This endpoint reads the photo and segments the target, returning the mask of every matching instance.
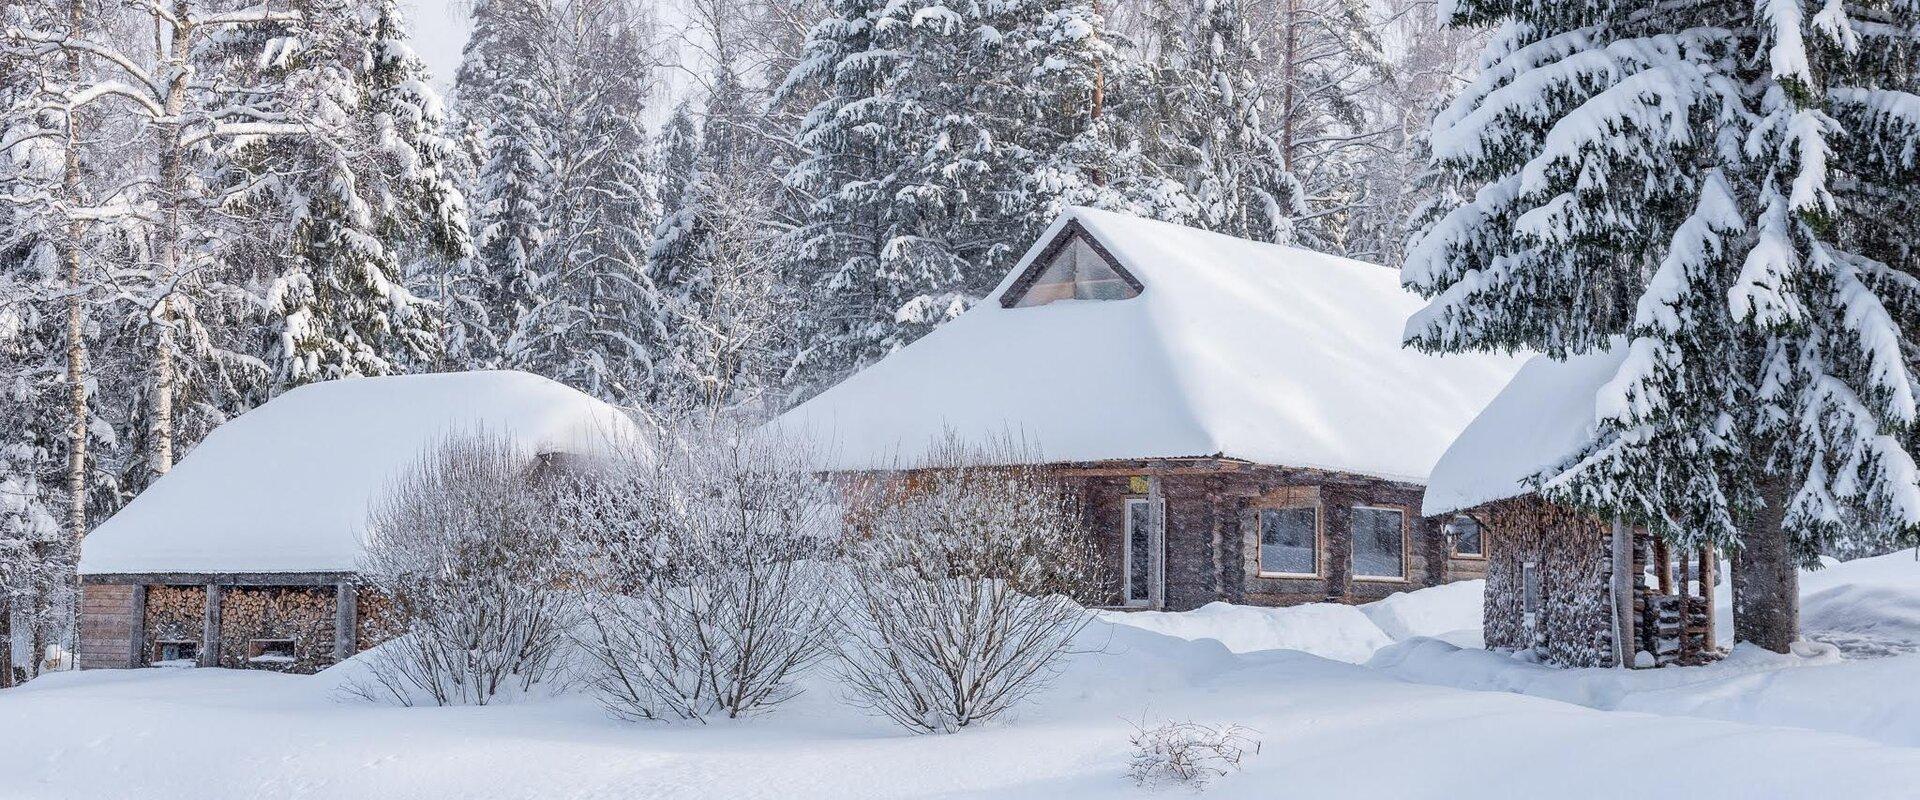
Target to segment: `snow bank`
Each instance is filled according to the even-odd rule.
[[[1727,658],[1709,666],[1650,670],[1562,669],[1534,664],[1507,654],[1463,649],[1433,639],[1416,639],[1382,649],[1366,666],[1405,680],[1458,688],[1516,693],[1568,702],[1599,709],[1697,717],[1843,733],[1895,745],[1920,747],[1920,691],[1920,654],[1863,661],[1844,661],[1836,647],[1816,642],[1798,644],[1794,655],[1780,655],[1747,646],[1737,646]]]
[[[0,776],[36,800],[139,796],[237,800],[256,797],[529,800],[536,798],[1023,798],[1069,800],[1147,795],[1126,782],[1130,721],[1175,719],[1246,725],[1262,740],[1261,751],[1207,792],[1224,800],[1296,796],[1535,798],[1547,787],[1556,798],[1612,798],[1657,791],[1684,797],[1903,797],[1920,783],[1920,751],[1826,733],[1695,718],[1610,713],[1539,698],[1408,683],[1369,669],[1285,650],[1238,654],[1213,641],[1189,641],[1126,625],[1096,621],[1050,687],[1008,719],[950,736],[911,736],[842,702],[820,669],[797,700],[765,716],[700,725],[622,723],[579,696],[495,707],[397,708],[333,701],[321,678],[217,669],[108,671],[53,676],[0,694]],[[1812,677],[1833,668],[1787,670]]]
[[[880,469],[918,462],[928,445],[949,432],[968,438],[1022,437],[1045,460],[1069,461],[1225,455],[1258,463],[1329,469],[1420,482],[1452,439],[1513,374],[1518,359],[1484,354],[1438,357],[1401,347],[1401,322],[1423,303],[1399,286],[1395,271],[1358,261],[1107,212],[1074,208],[1059,217],[989,298],[958,318],[778,418],[773,428],[818,440],[829,468]],[[1004,309],[996,299],[1071,221],[1079,223],[1146,287],[1136,298],[1103,301],[1067,300],[1034,307]]]
[[[1113,624],[1134,627],[1188,640],[1214,639],[1236,654],[1265,650],[1296,650],[1339,661],[1361,664],[1377,650],[1393,642],[1392,638],[1355,606],[1319,603],[1279,608],[1257,607],[1215,602],[1187,612],[1100,612],[1101,619]]]
[[[1406,592],[1397,592],[1384,599],[1363,605],[1358,608],[1393,640],[1398,641],[1420,636],[1449,638],[1468,635],[1476,639],[1483,624],[1484,580],[1463,581]]]
[[[164,572],[330,572],[356,569],[369,502],[382,492],[431,445],[454,433],[484,429],[514,440],[529,453],[600,451],[617,439],[638,434],[630,419],[613,407],[552,380],[521,372],[492,371],[335,380],[297,388],[217,428],[165,475],[86,537],[79,567],[81,574]]]

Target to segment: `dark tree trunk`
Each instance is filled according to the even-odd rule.
[[[9,688],[15,684],[14,668],[12,661],[13,646],[11,624],[12,610],[11,603],[4,593],[0,593],[0,689]]]
[[[1798,570],[1782,526],[1788,495],[1788,483],[1777,478],[1766,481],[1761,488],[1765,507],[1749,517],[1747,528],[1743,533],[1741,547],[1734,559],[1732,583],[1735,642],[1748,642],[1775,652],[1786,653],[1799,636]]]

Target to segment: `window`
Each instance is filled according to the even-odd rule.
[[[1118,270],[1115,265],[1098,251],[1087,237],[1076,233],[1070,234],[1066,244],[1052,253],[1045,267],[1023,292],[1012,307],[1033,307],[1067,299],[1090,300],[1115,300],[1135,297],[1140,293]]]
[[[249,644],[249,662],[262,665],[291,665],[297,660],[294,648],[294,639],[252,639]]]
[[[154,666],[184,666],[191,665],[197,661],[200,642],[191,640],[162,640],[155,642],[151,661]]]
[[[1452,554],[1457,557],[1474,558],[1485,558],[1484,526],[1474,517],[1469,515],[1457,515],[1447,526],[1448,537],[1452,544]]]
[[[1151,504],[1148,499],[1126,499],[1125,504],[1125,534],[1123,542],[1124,590],[1124,601],[1129,605],[1148,604],[1151,600],[1152,547]]]
[[[1261,509],[1259,513],[1259,551],[1258,572],[1264,575],[1317,575],[1318,525],[1317,509],[1309,507],[1278,509]]]
[[[1405,551],[1404,512],[1399,509],[1356,507],[1351,510],[1352,558],[1353,573],[1356,578],[1391,579],[1405,579]]]

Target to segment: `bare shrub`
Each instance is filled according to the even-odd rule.
[[[828,563],[840,525],[831,488],[816,478],[801,449],[758,434],[731,421],[686,427],[664,437],[651,452],[633,454],[572,492],[562,515],[578,530],[594,589],[580,643],[596,667],[587,679],[609,711],[625,719],[703,719],[715,715],[737,717],[766,710],[795,695],[794,674],[827,653],[841,594]]]
[[[372,507],[361,577],[389,600],[392,619],[405,633],[367,655],[368,673],[348,689],[370,699],[412,703],[485,705],[507,690],[525,691],[563,676],[563,649],[576,618],[577,596],[569,587],[563,539],[552,512],[551,464],[542,464],[502,435],[480,431],[449,437],[435,445]]]
[[[1129,777],[1138,785],[1149,788],[1171,785],[1183,785],[1196,790],[1204,789],[1212,780],[1238,770],[1245,756],[1259,753],[1260,743],[1253,730],[1234,724],[1211,726],[1189,721],[1180,722],[1171,721],[1149,727],[1142,723],[1134,725],[1135,731],[1130,738],[1133,754],[1129,764]]]
[[[839,647],[839,672],[853,700],[916,732],[949,732],[1000,715],[1046,684],[1091,616],[1079,603],[1100,590],[1098,562],[1084,529],[1073,493],[1038,466],[1003,466],[1030,460],[1023,448],[1004,442],[974,448],[949,437],[903,480],[879,488],[854,518],[866,534],[852,566],[851,601]]]

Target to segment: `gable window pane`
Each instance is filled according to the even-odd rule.
[[[1298,574],[1309,575],[1317,573],[1317,511],[1313,508],[1292,508],[1288,509],[1261,509],[1260,516],[1259,572],[1273,574]]]
[[[1055,253],[1016,302],[1014,307],[1032,307],[1068,299],[1093,300],[1119,300],[1137,296],[1138,292],[1119,273],[1108,259],[1100,254],[1086,238],[1076,235]]]
[[[1461,556],[1481,556],[1485,554],[1483,528],[1477,519],[1469,515],[1458,515],[1449,524],[1449,532],[1453,545],[1453,554]]]
[[[1355,577],[1393,578],[1397,579],[1405,577],[1405,561],[1403,527],[1403,512],[1399,510],[1361,507],[1351,510],[1352,556],[1353,569]]]

